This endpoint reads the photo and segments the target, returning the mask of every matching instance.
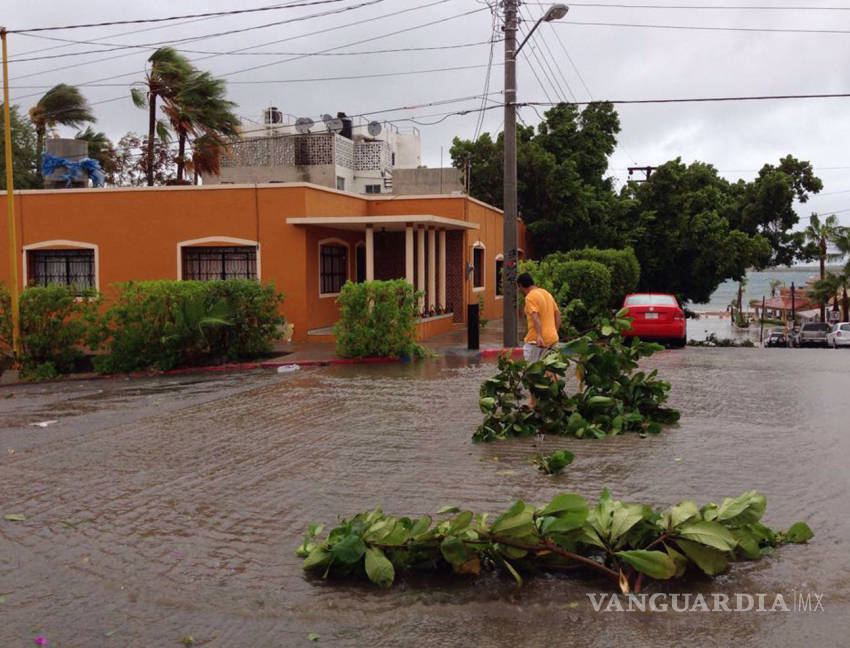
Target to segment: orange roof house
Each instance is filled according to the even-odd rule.
[[[114,283],[132,280],[250,278],[273,282],[285,296],[282,312],[294,324],[296,340],[334,324],[338,316],[337,296],[344,281],[405,278],[425,293],[420,310],[429,314],[419,325],[421,338],[448,330],[465,319],[467,303],[483,299],[485,317],[501,317],[502,211],[463,195],[384,197],[352,194],[308,183],[192,186],[23,191],[14,194],[20,285],[54,282],[90,284],[103,292],[107,301],[115,295]],[[9,283],[9,258],[0,262],[0,280]],[[6,221],[2,219],[0,234],[7,241]],[[519,224],[520,247],[524,247],[525,231]]]

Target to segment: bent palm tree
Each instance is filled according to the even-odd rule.
[[[78,128],[87,122],[95,122],[96,119],[87,101],[76,87],[61,82],[47,91],[29,111],[30,119],[36,130],[36,152],[40,156],[43,150],[45,136],[48,129],[58,125],[65,125]],[[41,166],[39,157],[37,175],[41,180]]]
[[[88,157],[98,161],[109,182],[113,182],[113,178],[115,170],[115,150],[112,141],[108,138],[104,132],[95,131],[91,126],[87,126],[86,130],[77,132],[75,139],[86,141],[88,146]]]
[[[827,259],[835,258],[835,255],[830,255],[826,252],[828,243],[834,240],[839,234],[840,229],[836,215],[830,215],[822,223],[818,215],[814,212],[810,217],[810,223],[804,231],[805,238],[817,246],[820,272],[819,277],[822,282],[825,278],[825,263]],[[821,321],[825,321],[825,302],[820,300],[820,315]]]
[[[236,104],[226,99],[226,85],[224,81],[213,76],[207,72],[195,72],[187,82],[183,89],[174,96],[164,101],[163,110],[167,116],[178,140],[177,171],[177,181],[182,183],[185,166],[185,151],[187,141],[191,138],[198,139],[207,135],[204,145],[208,150],[217,144],[220,152],[225,138],[237,135],[240,121],[233,111]]]
[[[193,150],[191,163],[194,176],[193,179],[193,184],[198,184],[199,175],[220,175],[221,165],[221,157],[228,149],[228,144],[222,136],[214,133],[206,133],[195,139],[192,145]]]
[[[167,126],[156,119],[156,103],[158,97],[167,100],[173,99],[183,88],[194,72],[194,68],[188,60],[171,47],[161,47],[149,57],[150,67],[146,75],[144,91],[138,88],[131,88],[131,97],[135,106],[149,109],[149,127],[146,156],[147,186],[153,186],[154,152],[154,138],[158,135],[161,140],[168,141]]]

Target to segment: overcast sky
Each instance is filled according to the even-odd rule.
[[[97,128],[116,140],[127,131],[146,131],[146,115],[129,101],[129,84],[143,79],[146,58],[156,46],[175,42],[200,67],[228,79],[229,94],[248,129],[261,120],[264,107],[276,105],[285,113],[317,119],[322,113],[373,113],[370,118],[392,120],[400,129],[419,128],[425,165],[448,164],[452,136],[472,138],[480,113],[444,117],[447,111],[479,110],[481,98],[430,107],[425,104],[483,94],[494,19],[486,3],[475,0],[327,0],[309,6],[214,18],[9,35],[11,102],[27,110],[45,90],[60,81],[77,85],[97,110]],[[835,0],[590,0],[574,5],[562,21],[541,25],[524,49],[519,64],[518,100],[528,102],[691,98],[850,92],[850,2]],[[752,178],[760,167],[788,153],[811,162],[824,182],[823,193],[797,209],[800,215],[837,213],[842,223],[850,226],[850,160],[845,154],[850,136],[849,98],[745,102],[617,105],[622,124],[618,148],[611,160],[611,173],[624,182],[628,166],[656,165],[676,157],[712,163],[727,179]],[[201,0],[130,2],[91,0],[84,2],[3,0],[3,19],[8,30],[270,6],[284,3]],[[498,94],[503,88],[503,42],[495,46],[489,91]],[[445,47],[449,49],[292,58],[299,54]],[[546,10],[548,3],[527,2],[522,7],[524,31]],[[500,132],[504,113],[499,107],[484,112],[483,131]],[[521,120],[530,124],[540,121],[534,109],[521,108]],[[383,75],[369,78],[292,82],[297,79]],[[469,66],[475,67],[405,75],[395,73]],[[98,42],[94,44],[66,43],[44,37]],[[57,56],[46,60],[13,62],[18,58]],[[151,49],[113,49],[138,43]],[[236,34],[210,36],[221,32],[256,27]],[[77,56],[73,53],[111,50]]]

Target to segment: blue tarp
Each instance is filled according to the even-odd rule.
[[[94,187],[100,187],[104,186],[105,174],[101,169],[98,161],[87,157],[75,162],[67,159],[44,152],[42,153],[41,170],[43,176],[47,176],[54,172],[57,168],[64,167],[66,171],[60,178],[66,181],[66,187],[70,187],[72,181],[79,180],[82,173],[86,174],[87,178],[91,179]]]

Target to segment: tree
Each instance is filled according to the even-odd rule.
[[[838,236],[839,232],[838,220],[836,215],[830,215],[821,223],[818,214],[813,213],[810,217],[810,223],[804,231],[805,238],[813,244],[817,250],[817,257],[819,260],[819,278],[822,282],[825,277],[825,264],[827,259],[836,255],[828,255],[827,250],[828,243],[834,240]],[[821,322],[825,321],[825,301],[819,300]]]
[[[115,163],[116,150],[111,140],[107,137],[105,133],[94,131],[91,126],[87,126],[86,130],[77,132],[75,139],[86,141],[88,146],[88,157],[97,160],[106,176],[106,182],[114,185]]]
[[[777,279],[770,279],[769,284],[771,293],[771,297],[775,297],[777,288],[785,284],[781,280]]]
[[[237,135],[240,121],[233,111],[236,104],[226,99],[226,83],[221,79],[215,78],[208,72],[199,72],[195,71],[186,81],[183,86],[175,95],[164,98],[162,108],[178,138],[177,169],[177,182],[182,183],[184,173],[186,144],[190,137],[198,138],[205,134],[215,137],[208,137],[204,144],[207,154],[212,153],[212,146],[223,142],[223,138]]]
[[[823,305],[831,299],[837,301],[839,293],[842,295],[841,301],[842,313],[842,321],[848,321],[848,288],[850,288],[850,264],[848,264],[838,273],[827,273],[823,279],[815,281],[809,295]]]
[[[167,143],[168,137],[166,125],[156,119],[156,99],[172,100],[183,88],[195,69],[187,59],[171,47],[162,47],[155,51],[149,58],[150,67],[146,75],[144,92],[138,88],[131,88],[131,98],[137,107],[149,109],[149,127],[146,142],[146,180],[148,186],[153,186],[155,177],[155,167],[156,163],[155,146],[157,134],[161,143]]]
[[[215,133],[206,133],[195,139],[192,145],[192,153],[191,166],[193,173],[193,184],[197,185],[199,176],[203,174],[208,175],[220,175],[220,163],[222,154],[227,151],[227,142],[219,135]]]
[[[152,169],[154,181],[158,184],[166,184],[174,178],[175,172],[175,165],[172,152],[169,148],[167,143],[157,139],[154,144],[154,155],[152,168],[147,162],[148,140],[132,132],[124,135],[119,141],[115,150],[113,181],[116,186],[142,186],[147,184],[148,170]]]
[[[23,189],[36,188],[40,186],[36,170],[38,157],[36,151],[36,133],[31,123],[21,117],[18,106],[12,105],[10,109],[10,117],[12,152],[13,180],[15,189]],[[1,138],[0,143],[0,188],[6,190],[5,159],[5,138]]]
[[[807,202],[809,195],[817,193],[822,189],[822,181],[814,175],[811,164],[788,155],[775,166],[766,163],[751,183],[740,181],[732,187],[739,205],[730,214],[730,224],[736,229],[750,235],[761,234],[771,244],[771,257],[765,262],[769,265],[789,265],[803,253],[804,233],[792,231],[799,219],[793,207],[794,201]]]
[[[47,91],[29,111],[31,121],[36,131],[36,149],[38,156],[42,153],[47,129],[62,125],[78,128],[87,122],[97,121],[87,101],[76,87],[61,83]],[[40,163],[40,158],[37,170],[38,177],[41,178]]]
[[[629,207],[625,217],[629,228],[626,235],[634,249],[641,266],[639,290],[671,292],[686,300],[704,304],[723,280],[731,278],[739,282],[745,275],[748,267],[763,265],[771,255],[769,242],[759,234],[751,235],[729,226],[729,215],[735,210],[735,202],[727,181],[720,177],[713,166],[697,161],[687,166],[677,159],[661,165],[645,183],[631,183],[621,191],[621,197],[627,199]]]

